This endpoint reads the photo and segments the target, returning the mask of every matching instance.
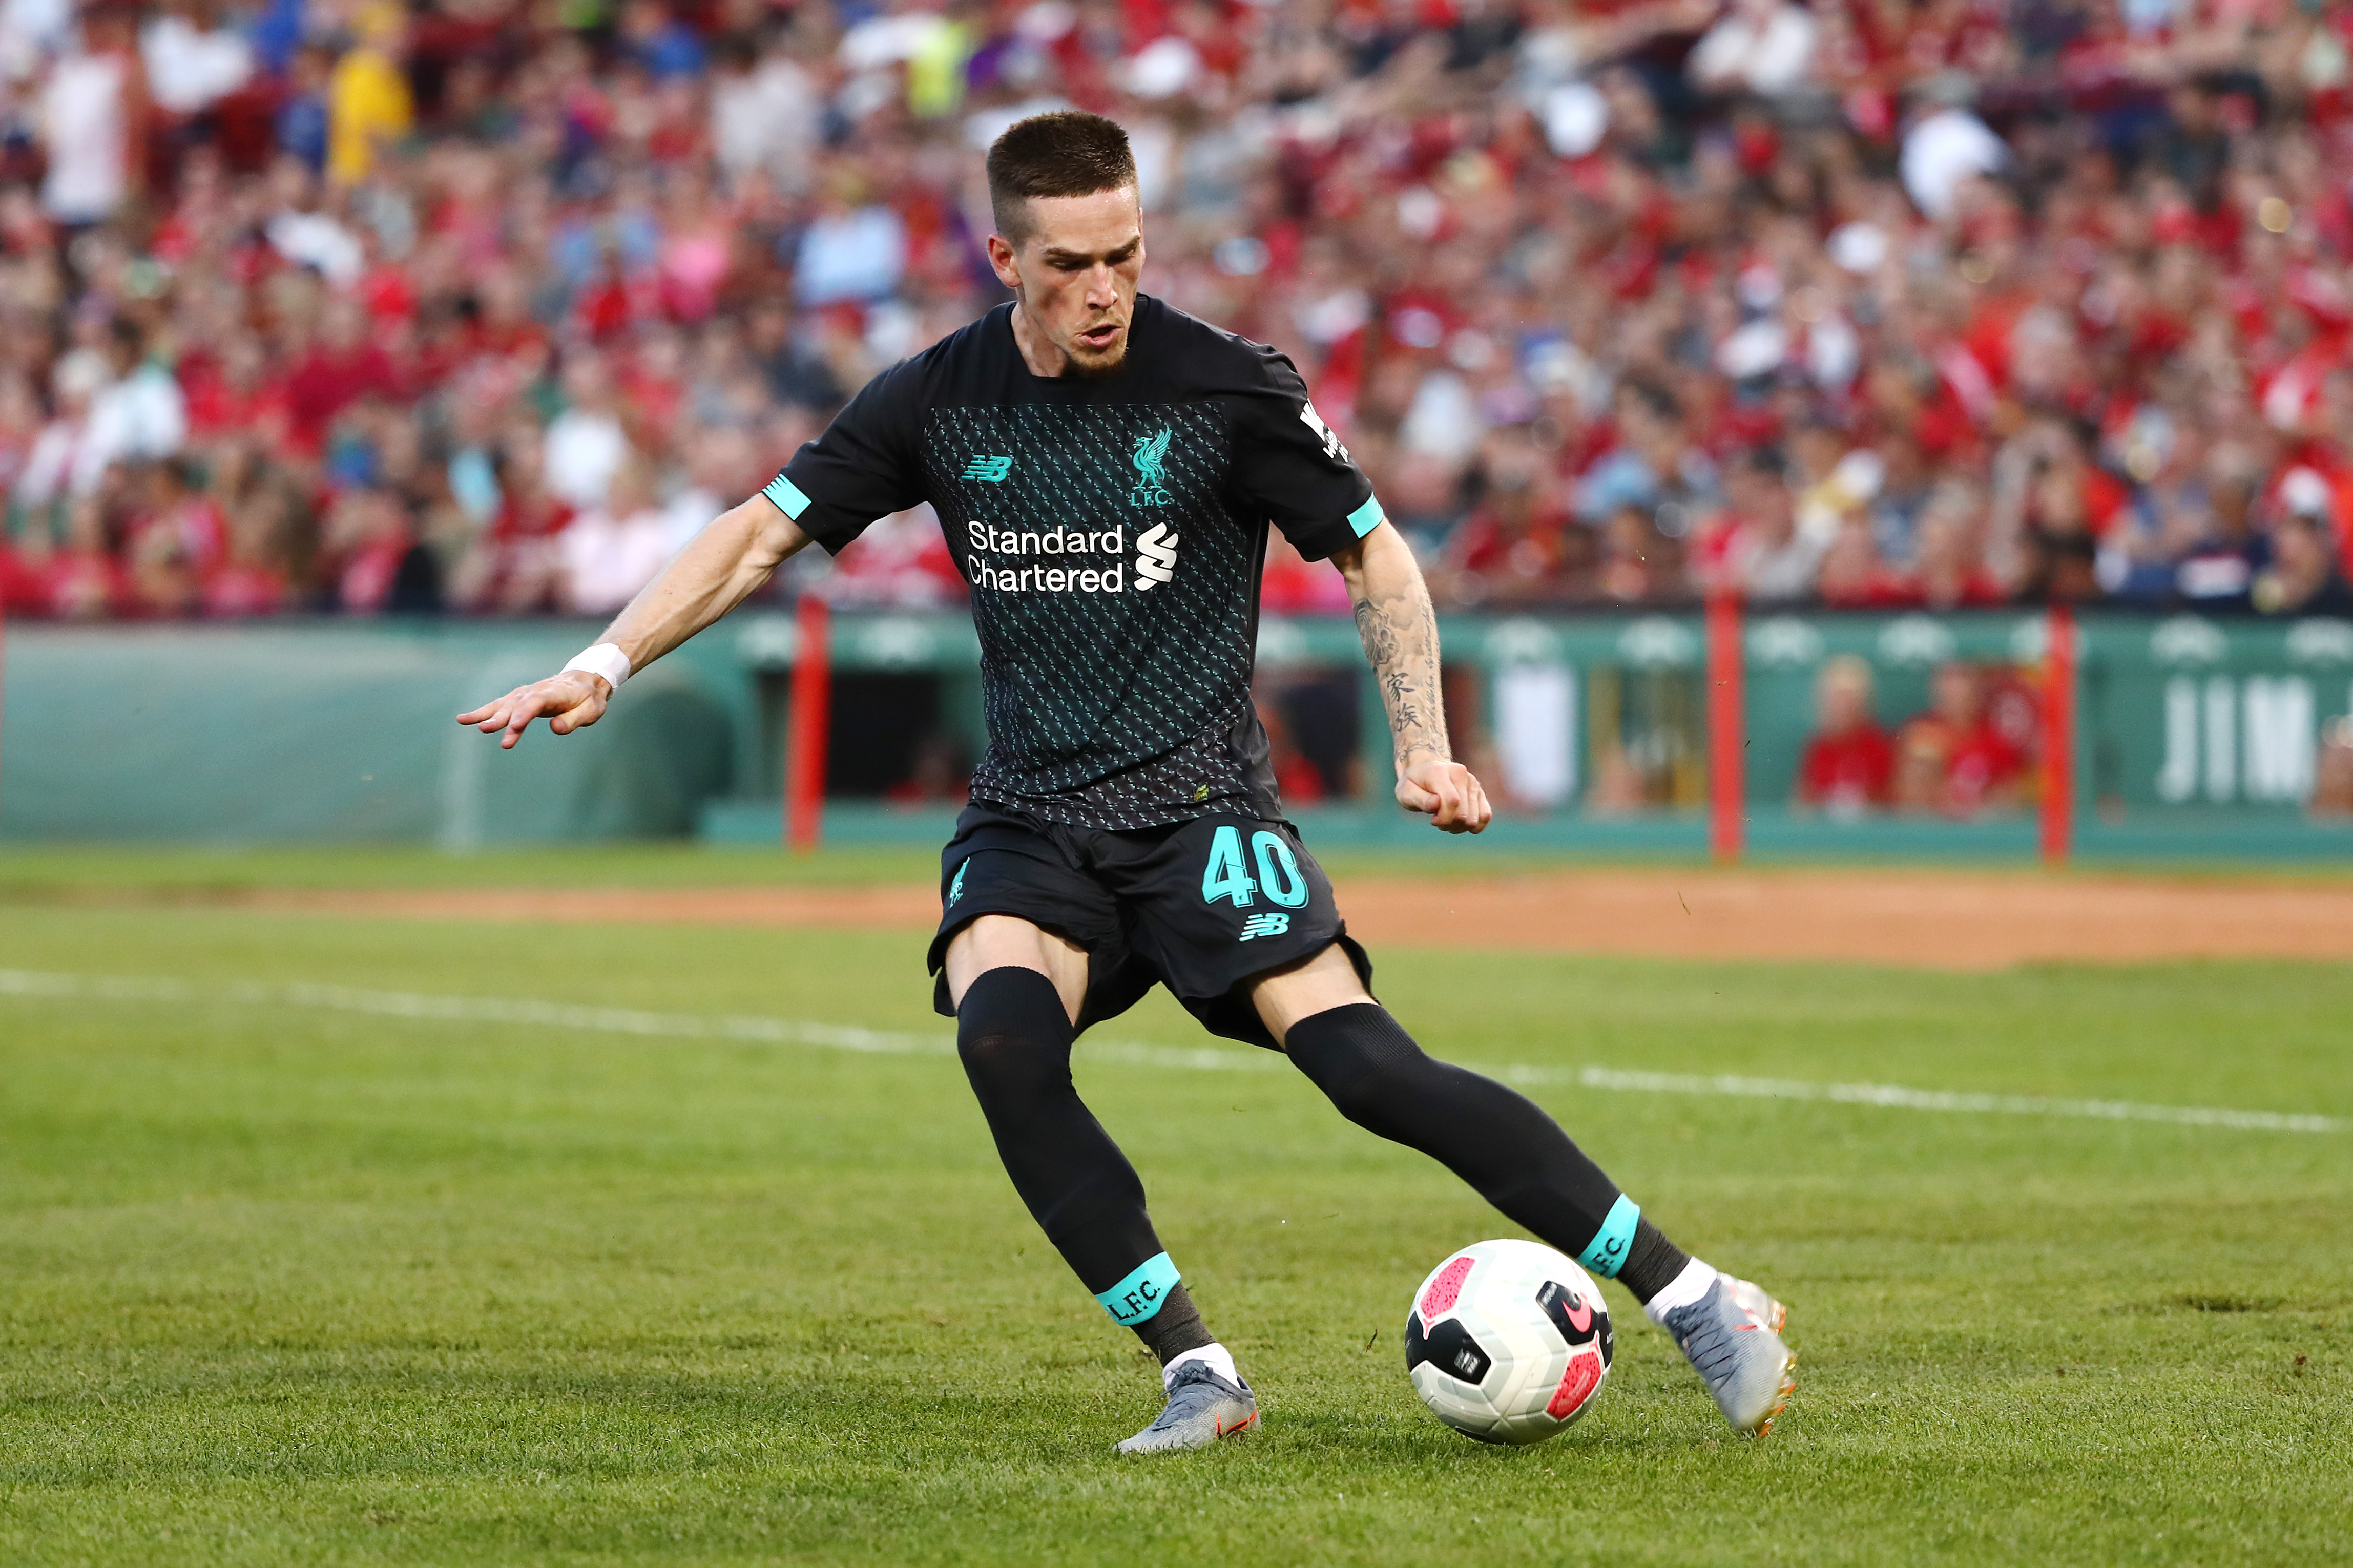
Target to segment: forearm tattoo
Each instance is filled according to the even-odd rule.
[[[1393,736],[1395,762],[1399,773],[1422,758],[1451,760],[1439,675],[1439,637],[1432,605],[1422,580],[1416,573],[1408,583],[1381,595],[1368,588],[1355,603],[1355,617],[1361,641],[1378,684]]]

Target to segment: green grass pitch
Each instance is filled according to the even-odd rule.
[[[1535,1093],[1676,1237],[1784,1296],[1801,1357],[1797,1401],[1763,1445],[1731,1438],[1672,1348],[1612,1286],[1620,1359],[1596,1407],[1561,1439],[1521,1452],[1472,1446],[1429,1418],[1403,1377],[1400,1334],[1412,1285],[1455,1245],[1512,1230],[1439,1168],[1352,1129],[1287,1071],[1208,1072],[1079,1056],[1082,1090],[1144,1171],[1164,1238],[1262,1395],[1266,1429],[1212,1451],[1138,1463],[1111,1450],[1156,1409],[1156,1379],[1037,1236],[1004,1179],[953,1058],[385,1017],[218,998],[232,984],[295,982],[794,1018],[934,1033],[914,935],[297,920],[146,901],[70,899],[55,866],[0,899],[0,969],[185,978],[216,999],[174,1003],[0,995],[0,1562],[11,1563],[2323,1563],[2353,1555],[2353,1136],[1546,1088]],[[1384,998],[1435,1052],[1482,1061],[1719,1073],[2353,1115],[2353,969],[2326,966],[2041,967],[1972,978],[1841,967],[1648,963],[1394,951],[1377,953]],[[1190,1020],[1158,1000],[1099,1032],[1112,1040],[1198,1045]]]

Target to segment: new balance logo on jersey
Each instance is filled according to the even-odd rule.
[[[1013,460],[1010,456],[974,456],[961,476],[963,479],[998,482],[1007,479]]]
[[[1311,403],[1303,403],[1298,416],[1322,442],[1326,458],[1344,463],[1350,461],[1349,454],[1335,434],[1320,416]]]
[[[1155,583],[1167,583],[1173,580],[1178,534],[1156,523],[1140,534],[1137,541],[1136,587],[1138,591],[1148,591]]]
[[[1262,936],[1281,936],[1288,933],[1290,915],[1282,912],[1267,912],[1252,915],[1245,921],[1238,940],[1241,942],[1249,942]]]
[[[1138,473],[1138,481],[1131,496],[1131,505],[1155,506],[1170,504],[1172,499],[1165,488],[1166,477],[1164,463],[1173,435],[1173,427],[1165,427],[1154,436],[1135,437],[1132,461]]]

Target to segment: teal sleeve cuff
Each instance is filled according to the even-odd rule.
[[[1577,1258],[1584,1268],[1605,1278],[1616,1278],[1626,1258],[1640,1218],[1640,1207],[1629,1197],[1620,1193],[1606,1216],[1600,1228]]]
[[[797,521],[810,504],[809,498],[781,472],[761,492],[781,510],[788,518]]]
[[[1095,1299],[1117,1322],[1129,1327],[1147,1321],[1158,1313],[1169,1290],[1179,1282],[1180,1275],[1165,1250],[1142,1264],[1111,1289],[1096,1294]]]
[[[1357,538],[1362,539],[1386,520],[1386,514],[1376,497],[1368,497],[1365,503],[1347,515],[1346,520]]]

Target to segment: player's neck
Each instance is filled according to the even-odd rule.
[[[1067,354],[1031,321],[1022,304],[1018,299],[1011,313],[1010,322],[1017,347],[1027,367],[1032,374],[1042,378],[1058,379],[1068,374],[1070,363]]]

